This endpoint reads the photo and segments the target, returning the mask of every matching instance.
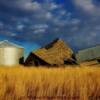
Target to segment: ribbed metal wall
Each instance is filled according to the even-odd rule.
[[[100,46],[96,46],[98,47],[95,47],[83,50],[80,50],[76,56],[78,62],[82,62],[95,59],[99,59],[100,57]]]
[[[0,48],[0,65],[18,65],[20,63],[20,59],[24,56],[24,50],[25,49],[21,48],[8,47],[6,48]]]

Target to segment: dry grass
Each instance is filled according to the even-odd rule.
[[[72,68],[73,67],[61,68],[40,68],[42,67],[36,68],[27,68],[19,67],[21,68],[16,67],[12,68],[7,68],[1,67],[0,70],[0,100],[100,100],[100,70],[99,66],[100,66],[99,64],[98,67],[84,67],[84,66]]]

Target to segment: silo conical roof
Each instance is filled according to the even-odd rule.
[[[0,48],[12,47],[19,48],[24,48],[20,46],[10,42],[7,40],[3,40],[5,41],[1,41],[0,44]]]

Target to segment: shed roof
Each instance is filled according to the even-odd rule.
[[[76,55],[77,59],[79,62],[91,60],[100,58],[100,45],[97,46],[85,49],[78,51],[78,53]]]
[[[87,52],[87,51],[99,49],[100,51],[100,45],[96,45],[96,46],[84,49],[78,51],[78,53],[80,53]]]
[[[20,46],[10,42],[7,40],[3,40],[5,41],[1,41],[0,44],[0,48],[12,47],[17,48],[24,48]]]
[[[60,39],[57,39],[55,40],[49,44],[44,47],[41,48],[37,50],[32,52],[34,54],[43,60],[52,65],[57,64],[57,65],[60,64],[64,64],[64,59],[67,59],[65,58],[70,59],[71,59],[73,52],[69,47],[68,45],[64,43],[64,41]]]

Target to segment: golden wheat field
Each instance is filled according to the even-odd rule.
[[[32,68],[27,68],[22,66],[16,67],[2,67],[1,65],[0,72],[0,100],[100,100],[100,65],[94,67],[94,66],[87,67],[81,65],[81,67],[72,67],[56,68],[46,68],[40,67],[36,68],[30,67]]]

